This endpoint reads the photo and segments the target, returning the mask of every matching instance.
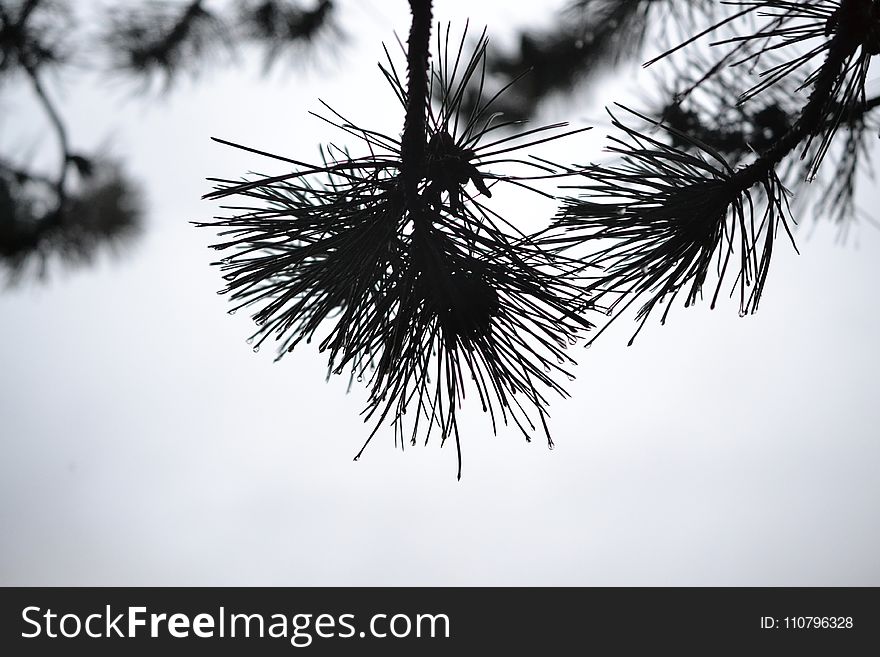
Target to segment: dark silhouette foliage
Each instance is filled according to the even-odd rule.
[[[245,308],[255,319],[254,348],[274,341],[279,357],[312,340],[328,359],[328,375],[343,375],[368,387],[365,419],[372,425],[367,444],[382,426],[392,425],[397,444],[453,438],[461,458],[459,411],[467,397],[489,416],[493,428],[513,423],[528,439],[539,430],[550,446],[549,403],[573,372],[572,346],[597,324],[589,345],[617,318],[631,313],[639,333],[652,315],[665,323],[674,305],[695,306],[706,296],[710,308],[733,296],[741,316],[756,312],[768,286],[776,242],[794,243],[793,226],[806,215],[836,222],[844,234],[865,213],[856,206],[857,182],[870,165],[872,143],[880,129],[869,73],[880,51],[880,0],[572,0],[555,15],[556,24],[522,33],[515,49],[489,49],[486,33],[435,22],[431,0],[408,0],[413,18],[401,62],[389,52],[379,71],[400,103],[401,132],[385,135],[327,106],[319,116],[345,135],[347,147],[319,146],[316,160],[223,143],[290,167],[284,176],[214,179],[210,198],[231,204],[222,215],[198,225],[218,231],[219,263],[234,312]],[[25,166],[16,154],[0,154],[0,260],[14,276],[55,256],[78,263],[136,233],[141,212],[137,193],[114,162],[72,149],[62,110],[46,84],[47,74],[84,63],[167,92],[181,76],[198,76],[248,46],[263,50],[266,68],[344,41],[333,0],[164,0],[106,4],[86,52],[76,39],[74,5],[60,0],[0,0],[0,84],[16,76],[30,86],[58,140],[58,169],[48,174]],[[587,128],[529,125],[545,99],[596,79],[619,63],[645,58],[657,81],[639,107],[610,106],[611,128],[604,160],[584,163],[573,135]],[[555,199],[558,211],[543,223],[498,206],[495,192],[507,185]],[[568,145],[566,162],[544,158],[540,146],[551,141]]]
[[[579,283],[580,264],[543,247],[541,236],[524,234],[490,206],[493,186],[510,184],[533,189],[534,180],[570,176],[571,172],[543,160],[526,161],[522,153],[535,145],[573,135],[560,123],[505,137],[496,122],[491,99],[465,112],[461,103],[470,80],[483,75],[487,40],[484,33],[466,53],[466,31],[460,40],[451,39],[449,27],[439,36],[436,63],[427,71],[427,50],[413,50],[414,38],[427,45],[431,17],[418,17],[429,5],[417,3],[409,50],[408,83],[400,78],[391,56],[381,70],[402,105],[403,137],[388,135],[355,124],[330,108],[326,119],[360,143],[366,154],[358,158],[329,146],[320,165],[262,153],[293,165],[292,174],[243,182],[221,181],[211,198],[245,197],[256,205],[207,225],[221,230],[225,239],[214,248],[235,250],[220,262],[236,307],[256,305],[256,348],[270,337],[280,341],[280,356],[330,324],[329,334],[320,341],[319,350],[329,352],[329,373],[349,375],[367,383],[371,395],[364,415],[378,426],[389,419],[401,445],[438,432],[442,443],[452,436],[461,455],[457,411],[469,389],[495,423],[514,423],[528,438],[537,427],[552,445],[546,422],[547,393],[566,394],[556,379],[570,375],[565,367],[573,363],[565,351],[590,324],[580,316],[584,304]],[[503,171],[512,164],[525,171],[517,175]]]
[[[429,55],[431,0],[410,0],[413,19],[407,47],[407,83],[403,83],[391,58],[381,68],[405,111],[402,136],[383,135],[331,111],[328,120],[364,146],[361,157],[329,147],[319,165],[263,153],[292,165],[289,175],[239,182],[221,181],[209,198],[246,197],[255,205],[208,224],[228,237],[214,248],[235,250],[220,261],[237,307],[254,305],[260,343],[273,336],[285,353],[330,325],[318,348],[329,353],[329,372],[366,381],[371,395],[364,415],[378,426],[389,419],[401,444],[438,429],[442,442],[454,435],[461,465],[461,441],[456,411],[471,388],[492,420],[513,421],[527,436],[539,425],[551,446],[545,390],[566,394],[555,378],[574,363],[565,351],[602,315],[609,317],[588,345],[635,303],[636,335],[656,311],[664,323],[677,299],[688,308],[707,295],[713,308],[724,295],[736,296],[743,317],[759,309],[778,238],[794,243],[792,229],[809,186],[821,187],[818,210],[845,225],[854,218],[856,174],[866,154],[877,101],[866,97],[867,70],[880,50],[880,3],[875,0],[754,1],[580,0],[567,8],[561,31],[523,35],[518,54],[491,53],[483,32],[468,57],[465,37],[457,42],[439,25],[433,63]],[[554,134],[562,125],[528,129],[520,120],[533,114],[540,100],[619,60],[636,54],[661,24],[665,28],[667,50],[647,64],[674,72],[658,82],[659,93],[644,111],[614,108],[607,152],[612,160],[588,164],[560,164],[520,154],[521,149],[570,134]],[[490,208],[493,186],[508,183],[532,187],[536,179],[559,180],[559,212],[552,224],[525,234],[511,229],[516,220]],[[503,163],[516,168],[502,173],[492,165]]]

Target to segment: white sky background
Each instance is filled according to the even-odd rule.
[[[187,223],[210,218],[215,206],[200,200],[208,176],[233,176],[271,168],[262,159],[212,143],[212,135],[308,160],[319,142],[339,136],[306,114],[321,98],[359,123],[396,132],[403,119],[376,67],[381,41],[408,29],[406,2],[344,2],[341,13],[353,38],[326,73],[297,74],[281,65],[265,80],[256,65],[216,71],[159,99],[131,94],[132,85],[80,82],[52,86],[62,97],[75,146],[87,151],[107,142],[144,186],[149,208],[146,234],[128,253],[90,268],[54,274],[47,284],[29,283],[0,294],[0,585],[880,585],[880,461],[876,287],[880,232],[863,225],[846,245],[834,244],[835,229],[806,220],[797,234],[800,257],[780,240],[759,314],[738,319],[735,302],[673,311],[668,326],[650,323],[633,348],[624,347],[634,325],[622,324],[591,350],[576,350],[578,379],[551,409],[556,451],[509,430],[493,438],[479,412],[463,413],[464,479],[456,483],[454,446],[394,450],[390,430],[380,433],[358,464],[351,461],[368,433],[358,416],[366,396],[357,387],[346,396],[346,378],[324,384],[325,359],[307,346],[275,365],[269,344],[256,356],[244,342],[253,327],[243,311],[230,318],[218,270],[209,266],[211,234]],[[507,36],[511,25],[547,20],[549,10],[518,3],[436,0],[436,18],[489,24],[493,35]],[[55,148],[24,88],[3,89],[0,144]],[[553,103],[551,118],[579,121],[625,93],[616,85],[586,91],[597,106]],[[597,157],[601,126],[560,153],[579,162]],[[543,222],[554,209],[516,197],[503,207]],[[874,211],[878,200],[872,181],[861,184],[861,205]]]

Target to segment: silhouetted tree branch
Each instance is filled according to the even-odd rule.
[[[332,328],[319,347],[331,353],[328,372],[368,381],[370,395],[365,418],[377,420],[367,445],[385,420],[390,420],[402,447],[405,417],[411,411],[410,443],[434,430],[455,438],[461,471],[461,443],[456,411],[469,389],[492,419],[512,420],[527,436],[540,424],[551,446],[543,388],[566,394],[553,376],[573,362],[562,350],[593,325],[586,317],[601,313],[610,317],[589,344],[636,303],[637,335],[656,310],[665,323],[676,298],[694,306],[709,286],[713,308],[730,281],[742,316],[759,309],[776,241],[782,234],[793,243],[791,196],[782,179],[813,181],[830,154],[841,174],[830,186],[841,205],[850,208],[862,135],[878,100],[865,98],[866,70],[880,50],[880,4],[877,0],[747,1],[733,3],[583,0],[574,7],[586,21],[539,46],[524,36],[520,55],[538,70],[525,96],[532,101],[569,84],[588,69],[638,47],[661,14],[672,20],[685,39],[650,63],[686,55],[702,37],[715,39],[711,58],[694,54],[678,89],[667,87],[657,118],[625,108],[612,112],[611,162],[565,166],[513,153],[571,133],[553,134],[562,125],[508,132],[533,106],[497,122],[507,88],[520,76],[520,64],[486,52],[485,32],[468,59],[463,38],[456,53],[448,53],[449,34],[440,37],[436,63],[428,69],[431,1],[409,0],[413,18],[407,47],[407,84],[402,84],[392,63],[380,68],[403,106],[405,118],[401,139],[363,128],[332,110],[331,122],[367,147],[363,157],[330,146],[319,166],[237,145],[291,165],[291,174],[239,183],[219,179],[210,199],[243,196],[258,202],[246,212],[202,225],[221,229],[226,239],[214,248],[234,251],[220,260],[236,309],[254,305],[258,344],[273,336],[285,354],[326,324]],[[496,182],[519,185],[540,193],[535,180],[573,178],[578,196],[559,197],[561,208],[551,227],[524,234],[486,205]],[[491,165],[509,163],[521,171],[495,173]],[[744,67],[767,67],[755,83]],[[502,75],[501,93],[489,88],[492,75]]]
[[[547,391],[566,395],[556,378],[570,375],[565,366],[573,362],[565,351],[591,324],[581,316],[580,263],[543,248],[540,235],[520,233],[504,216],[486,205],[496,184],[510,184],[552,197],[534,186],[538,181],[572,175],[567,169],[539,159],[526,160],[520,152],[544,142],[566,137],[582,130],[561,131],[562,123],[507,136],[498,132],[493,98],[467,110],[462,104],[468,85],[483,74],[487,40],[484,32],[469,53],[464,32],[456,48],[449,32],[438,37],[438,44],[453,44],[452,52],[442,46],[430,68],[431,1],[411,0],[412,21],[407,50],[407,79],[404,85],[391,61],[380,68],[403,107],[402,138],[361,127],[332,109],[329,121],[360,142],[366,152],[362,157],[334,147],[322,149],[323,163],[315,165],[245,147],[238,147],[291,164],[292,173],[243,183],[221,180],[211,198],[241,196],[257,201],[252,210],[203,225],[221,229],[225,239],[214,248],[234,251],[219,261],[236,309],[252,305],[259,330],[252,338],[256,347],[271,337],[280,342],[279,357],[326,325],[330,331],[319,347],[330,354],[328,372],[367,382],[370,394],[364,417],[375,424],[364,448],[387,419],[401,447],[439,432],[441,443],[454,437],[461,467],[461,447],[457,411],[469,389],[495,423],[515,424],[529,440],[532,431],[541,430],[552,447],[546,420]],[[518,173],[504,172],[510,164]]]
[[[319,0],[310,7],[291,0],[269,0],[245,2],[189,1],[120,2],[105,8],[87,7],[101,26],[94,30],[79,25],[76,3],[60,0],[0,0],[0,78],[18,76],[26,79],[54,133],[61,156],[57,175],[31,169],[12,153],[0,154],[0,194],[3,200],[0,221],[0,262],[15,279],[34,261],[42,273],[53,255],[83,263],[105,244],[111,246],[126,236],[137,235],[141,216],[138,193],[120,170],[109,178],[107,170],[120,165],[71,150],[68,124],[46,81],[46,72],[62,73],[74,63],[109,73],[120,72],[148,82],[161,77],[166,91],[181,72],[198,70],[217,59],[218,52],[232,53],[237,46],[250,44],[266,48],[266,66],[277,60],[288,47],[315,42],[325,30],[340,38],[340,32],[334,27],[334,3],[330,0]],[[101,205],[106,223],[99,229],[96,215],[83,205],[87,198]],[[95,174],[100,169],[105,190],[97,192]]]
[[[249,340],[257,351],[268,339],[278,342],[278,358],[316,337],[328,358],[328,376],[344,374],[368,386],[365,420],[374,425],[359,455],[383,425],[390,424],[400,446],[439,434],[441,444],[453,437],[462,469],[458,412],[466,395],[478,399],[494,427],[513,423],[528,440],[539,429],[553,446],[547,423],[550,394],[567,395],[559,379],[571,377],[569,348],[600,320],[602,324],[588,345],[633,307],[639,334],[652,314],[666,321],[676,300],[695,306],[707,290],[712,308],[729,289],[742,316],[758,310],[778,237],[794,242],[791,227],[816,188],[815,214],[851,224],[858,171],[870,160],[868,139],[880,131],[877,97],[867,98],[868,71],[880,52],[880,0],[576,0],[559,15],[559,27],[522,33],[517,53],[488,52],[486,30],[474,39],[438,27],[437,51],[432,54],[433,2],[408,0],[412,15],[403,80],[390,56],[379,68],[401,105],[401,131],[392,135],[372,130],[326,106],[321,118],[347,135],[354,147],[322,146],[318,163],[227,142],[221,143],[286,164],[290,172],[272,178],[216,179],[212,199],[240,198],[250,205],[200,225],[220,230],[220,265],[234,311],[248,307],[258,327]],[[66,66],[77,50],[62,26],[71,7],[57,0],[0,0],[0,76],[23,75],[53,129],[61,156],[57,176],[31,170],[11,156],[0,157],[0,258],[16,273],[35,255],[43,262],[54,252],[78,261],[134,232],[139,214],[137,198],[115,165],[71,151],[67,125],[43,73]],[[286,51],[340,38],[334,2],[182,0],[115,4],[106,13],[99,43],[105,67],[167,90],[182,73],[195,74],[247,45],[265,48],[268,67]],[[562,123],[534,128],[520,124],[546,98],[638,53],[649,39],[664,51],[645,65],[667,70],[648,109],[614,108],[607,160],[583,165],[552,162],[532,152],[535,147],[576,134]],[[526,227],[493,205],[496,185],[517,187],[559,202],[549,226]]]

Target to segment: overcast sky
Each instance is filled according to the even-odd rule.
[[[453,445],[395,450],[390,430],[380,434],[358,463],[351,461],[368,433],[358,417],[366,396],[341,378],[324,384],[325,359],[307,346],[275,365],[271,349],[255,355],[245,341],[253,326],[243,312],[229,317],[207,232],[188,222],[209,219],[217,209],[201,199],[208,176],[236,177],[271,164],[209,141],[213,135],[303,159],[314,159],[318,142],[337,136],[307,114],[322,98],[360,122],[396,133],[403,117],[375,66],[381,42],[408,30],[406,2],[340,2],[351,39],[332,62],[304,74],[282,66],[265,79],[253,62],[180,84],[168,97],[140,96],[121,83],[57,83],[76,148],[105,146],[123,158],[131,175],[142,182],[149,209],[145,235],[127,253],[87,269],[54,272],[49,281],[28,283],[0,293],[0,579],[2,585],[880,585],[880,460],[876,281],[880,233],[865,224],[840,245],[834,228],[805,218],[797,233],[800,256],[782,241],[776,251],[760,313],[740,320],[735,302],[673,311],[666,327],[650,324],[633,347],[624,347],[633,325],[619,326],[589,351],[580,349],[571,400],[557,400],[550,409],[556,451],[537,440],[528,445],[515,430],[493,437],[482,415],[470,408],[463,415],[464,479],[456,483]],[[548,12],[521,3],[436,1],[436,18],[487,23],[499,36]],[[24,87],[3,88],[0,145],[53,149]],[[568,104],[553,103],[547,119],[569,118],[578,125],[627,93],[620,83],[593,89]],[[540,223],[552,215],[553,207],[501,197],[508,210]],[[578,161],[596,157],[606,124],[577,140]],[[879,200],[872,181],[864,180],[859,201],[873,211]]]

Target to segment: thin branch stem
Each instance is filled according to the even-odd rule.
[[[60,210],[66,199],[66,184],[68,167],[71,154],[66,127],[58,111],[49,96],[35,67],[27,65],[25,69],[35,91],[55,130],[58,139],[61,152],[61,165],[55,187],[58,198],[58,209]]]
[[[405,200],[408,208],[415,218],[421,215],[422,203],[418,193],[418,187],[423,175],[425,164],[426,134],[426,117],[428,97],[428,62],[432,15],[432,0],[409,0],[412,16],[412,21],[407,50],[408,66],[407,108],[401,147],[401,158]]]
[[[755,162],[736,172],[733,179],[740,190],[746,190],[766,178],[772,169],[796,148],[803,141],[820,131],[824,125],[824,110],[833,94],[835,84],[849,58],[856,49],[847,33],[841,31],[836,33],[829,46],[828,54],[817,78],[809,98],[798,119],[789,131],[759,157]]]

